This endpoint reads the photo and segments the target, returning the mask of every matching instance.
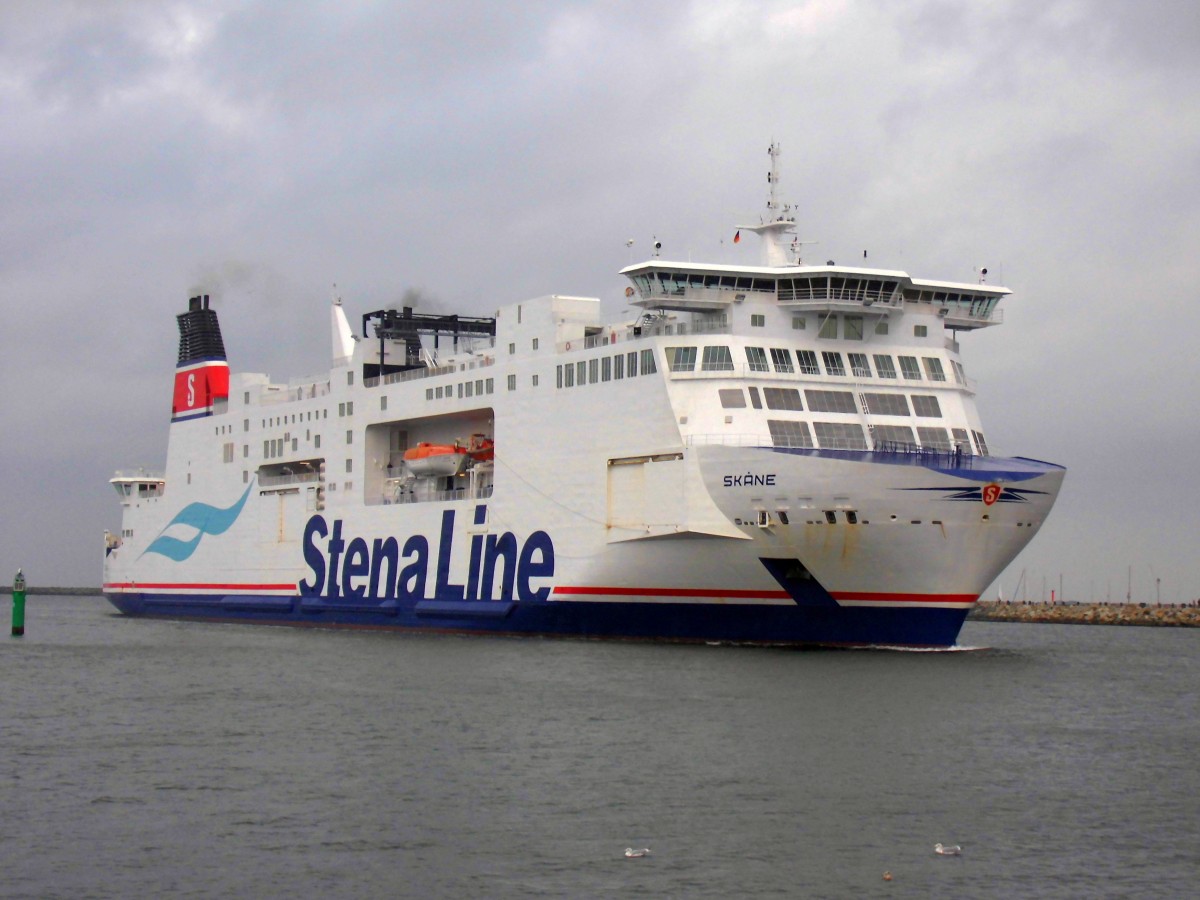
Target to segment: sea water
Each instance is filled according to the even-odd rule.
[[[30,596],[24,636],[0,643],[3,789],[0,793],[1,897],[253,896],[388,897],[1108,897],[1193,895],[1200,880],[1200,719],[1197,700],[1200,630],[967,623],[958,652],[813,651],[398,634],[128,619],[97,598]],[[937,842],[962,845],[957,858],[934,854]],[[642,858],[625,858],[626,847],[651,850]]]

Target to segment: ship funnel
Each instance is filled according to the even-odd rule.
[[[199,295],[188,299],[188,311],[177,316],[180,338],[172,408],[172,422],[212,415],[216,401],[227,399],[229,391],[229,371],[222,337],[216,311],[209,308],[209,295]]]

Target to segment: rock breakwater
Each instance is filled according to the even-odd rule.
[[[994,601],[979,601],[969,615],[972,620],[1035,623],[1125,625],[1184,627],[1200,627],[1200,607],[1195,605],[1179,606],[1160,606],[1136,604],[1059,604]]]

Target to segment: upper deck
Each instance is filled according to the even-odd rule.
[[[784,267],[715,265],[664,261],[655,259],[630,266],[620,271],[633,282],[637,297],[630,297],[631,304],[649,309],[695,312],[719,312],[752,298],[785,308],[815,312],[856,312],[883,317],[910,304],[934,308],[948,330],[970,330],[999,324],[1004,320],[997,302],[1012,291],[997,286],[917,279],[902,271],[830,265],[814,266],[797,265]]]

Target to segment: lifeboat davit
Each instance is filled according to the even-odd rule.
[[[457,444],[450,445],[422,442],[404,452],[404,462],[411,473],[418,476],[453,476],[462,472],[469,458],[467,449]]]
[[[467,454],[474,460],[478,462],[490,461],[494,459],[494,443],[492,439],[482,434],[473,434],[467,448]]]

